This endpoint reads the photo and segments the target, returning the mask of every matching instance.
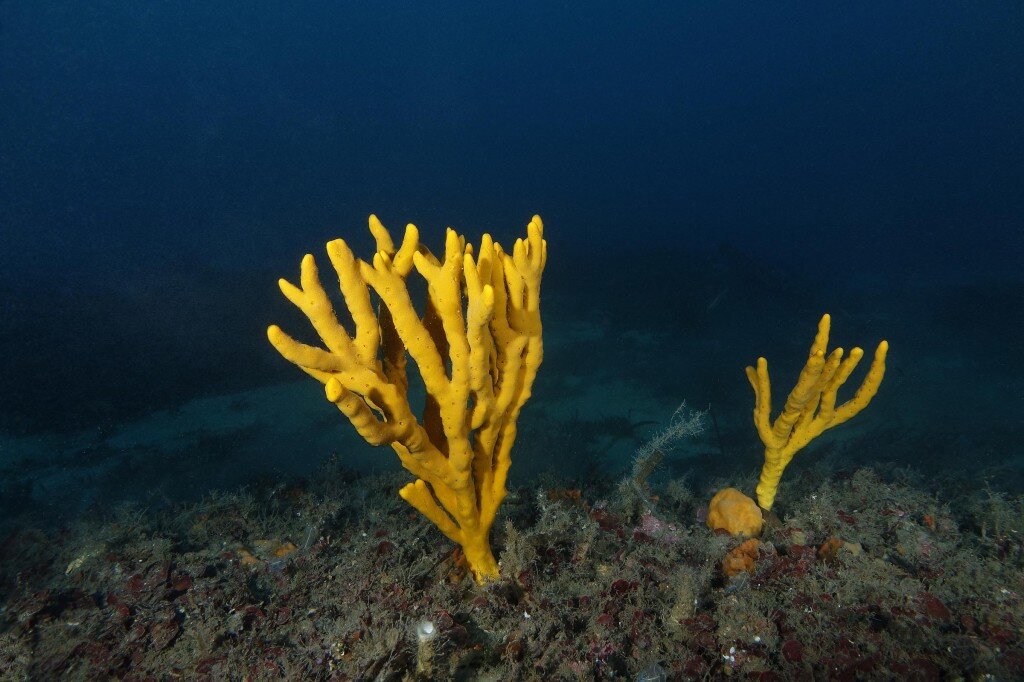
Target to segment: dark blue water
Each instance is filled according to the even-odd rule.
[[[332,442],[363,449],[310,381],[308,417],[288,397],[264,398],[246,418],[201,420],[217,411],[246,414],[246,393],[302,378],[265,343],[264,326],[277,321],[300,333],[303,323],[276,291],[276,277],[296,278],[300,256],[341,235],[368,258],[367,214],[375,213],[395,229],[411,220],[435,249],[447,224],[476,239],[487,230],[508,244],[536,212],[546,219],[551,254],[544,295],[549,352],[523,432],[581,413],[607,418],[644,404],[634,421],[665,419],[680,400],[715,407],[725,434],[709,447],[739,461],[758,455],[743,367],[763,353],[791,386],[822,312],[833,312],[836,342],[871,349],[882,337],[892,341],[891,370],[875,404],[863,415],[861,458],[923,467],[1016,470],[1024,404],[1020,340],[1024,327],[1024,7],[1014,3],[873,3],[854,6],[656,3],[312,3],[62,2],[0,2],[0,422],[4,486],[37,503],[81,495],[81,488],[41,488],[53,465],[101,486],[140,476],[174,499],[244,482],[254,469],[280,477],[329,455]],[[157,427],[137,427],[155,413],[166,415],[167,439],[193,433],[187,443],[164,447]],[[138,463],[160,451],[164,469],[142,475]],[[579,386],[608,386],[604,406]]]

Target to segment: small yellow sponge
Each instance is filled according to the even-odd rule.
[[[761,510],[755,501],[738,490],[730,487],[720,490],[712,499],[710,503],[707,518],[707,525],[713,530],[724,529],[734,536],[757,537],[761,532],[763,525],[763,519]]]

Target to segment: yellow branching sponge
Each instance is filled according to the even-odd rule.
[[[478,583],[497,578],[499,570],[487,539],[498,508],[506,495],[506,481],[519,413],[529,395],[543,355],[539,292],[548,250],[538,215],[528,225],[526,238],[517,240],[510,255],[486,233],[477,251],[452,229],[447,230],[443,259],[438,259],[419,243],[418,228],[408,224],[401,247],[396,248],[388,231],[374,215],[369,217],[369,226],[378,249],[370,263],[356,259],[343,239],[329,242],[326,249],[339,278],[341,292],[355,326],[351,335],[339,322],[321,282],[312,254],[302,259],[300,288],[282,279],[279,283],[283,294],[308,317],[326,349],[299,343],[276,326],[268,327],[268,338],[280,354],[323,383],[328,396],[369,444],[392,446],[403,465],[418,479],[401,489],[400,495],[461,547]],[[428,395],[421,419],[416,418],[408,401],[407,354],[416,362]],[[426,280],[428,292],[422,319],[413,306],[406,280],[414,268]],[[371,289],[382,304],[375,315]]]
[[[779,417],[771,424],[771,391],[766,358],[759,358],[756,367],[746,367],[746,373],[755,393],[754,423],[765,448],[765,461],[756,490],[759,505],[766,510],[771,510],[783,472],[796,453],[824,431],[847,421],[865,408],[876,394],[884,375],[888,343],[883,340],[878,346],[871,365],[861,386],[850,400],[836,408],[837,392],[850,376],[864,355],[862,349],[854,348],[845,360],[843,348],[836,348],[826,357],[830,328],[830,316],[826,313],[819,322],[817,334],[811,347],[809,357]]]

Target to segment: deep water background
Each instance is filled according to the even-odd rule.
[[[1024,328],[1024,5],[1014,3],[887,2],[828,8],[818,3],[469,3],[212,2],[0,2],[0,432],[8,435],[0,460],[7,487],[28,496],[49,451],[64,470],[119,458],[122,479],[139,478],[145,454],[122,451],[108,435],[159,410],[191,412],[183,404],[297,380],[299,374],[268,347],[263,330],[270,321],[301,326],[275,288],[277,276],[295,277],[300,256],[339,235],[367,254],[366,216],[373,211],[394,228],[414,221],[432,245],[445,225],[511,242],[535,212],[548,224],[551,258],[544,289],[550,349],[537,396],[572,413],[573,386],[627,377],[667,403],[685,398],[733,416],[737,436],[718,454],[757,455],[742,365],[766,354],[787,390],[822,311],[834,312],[838,342],[872,347],[883,336],[893,342],[892,370],[866,422],[877,438],[863,457],[963,469],[1015,463],[1024,429],[1021,345]],[[265,453],[264,468],[249,467],[236,432],[216,433],[189,446],[192,458],[225,461],[238,480],[203,478],[187,462],[167,475],[183,477],[172,498],[327,456],[327,437],[311,446],[300,434],[346,429],[331,412],[279,442],[259,436],[259,423],[288,420],[289,400],[244,431]],[[543,431],[551,412],[538,407],[523,430]]]

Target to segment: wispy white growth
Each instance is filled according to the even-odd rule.
[[[679,405],[664,428],[638,448],[633,463],[631,475],[625,478],[620,485],[620,491],[625,495],[635,497],[645,508],[652,521],[663,523],[655,514],[655,504],[648,487],[647,481],[657,468],[666,454],[674,450],[683,439],[701,434],[704,430],[704,419],[707,412],[688,410],[685,401]]]
[[[676,409],[665,428],[643,444],[637,449],[636,458],[640,462],[648,459],[656,452],[666,454],[674,450],[683,439],[699,435],[705,430],[704,421],[707,415],[707,411],[694,411],[688,409],[685,401]]]

